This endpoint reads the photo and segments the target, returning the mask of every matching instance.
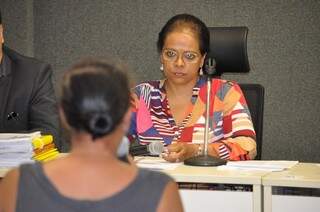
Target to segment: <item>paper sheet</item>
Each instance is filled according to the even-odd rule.
[[[0,133],[0,168],[3,167],[14,167],[19,165],[22,163],[28,162],[32,161],[33,150],[32,143],[32,139],[41,136],[40,132],[38,130],[37,132],[27,133]]]
[[[33,139],[33,138],[41,136],[41,135],[40,131],[34,131],[36,132],[28,133],[0,133],[0,142],[3,141],[3,142],[6,141],[10,140],[14,141],[15,140],[19,140],[29,138]]]
[[[173,170],[183,163],[172,163],[164,160],[164,159],[156,157],[155,158],[145,157],[138,157],[140,158],[136,158],[135,161],[138,167],[142,168],[146,168],[154,170]]]
[[[267,171],[283,171],[283,170],[291,168],[297,164],[298,164],[298,161],[284,161],[278,160],[280,161],[274,160],[269,160],[271,161],[265,160],[249,160],[247,161],[228,161],[226,165],[218,167],[219,169],[224,170],[248,170]]]

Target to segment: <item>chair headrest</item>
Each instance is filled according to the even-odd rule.
[[[210,35],[210,51],[207,56],[207,58],[214,58],[216,62],[216,76],[222,76],[220,75],[227,72],[231,72],[240,73],[249,72],[250,68],[247,53],[247,41],[248,27],[209,27]]]

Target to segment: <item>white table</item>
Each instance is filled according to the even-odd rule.
[[[272,187],[286,187],[313,188],[320,188],[320,164],[310,163],[300,163],[290,169],[280,172],[273,172],[268,174],[262,178],[262,182],[264,194],[264,212],[281,212],[285,211],[296,212],[301,211],[314,212],[320,212],[320,197],[301,196],[285,195],[272,195]]]
[[[190,183],[223,184],[252,185],[252,191],[245,191],[201,190],[180,189],[180,193],[182,198],[183,204],[186,212],[195,212],[220,211],[229,212],[233,211],[260,212],[262,211],[262,176],[266,175],[267,172],[259,171],[246,171],[224,170],[220,170],[216,167],[201,167],[187,166],[180,163],[176,169],[172,170],[161,170],[163,171],[172,177],[179,183]],[[0,178],[2,178],[9,169],[0,168]],[[150,159],[158,160],[158,158],[151,157]]]
[[[252,192],[248,191],[195,190],[185,189],[181,189],[180,191],[186,212],[222,211],[226,212],[231,211],[275,212],[280,211],[306,211],[311,212],[316,211],[320,211],[320,197],[289,196],[283,195],[272,195],[272,186],[289,187],[320,188],[320,164],[303,163],[299,163],[291,169],[279,172],[253,171],[222,170],[216,167],[201,167],[187,166],[180,164],[173,170],[161,170],[171,176],[179,183],[196,183],[221,184],[252,185]],[[4,176],[9,169],[0,168],[0,179]],[[262,202],[262,192],[264,197]],[[150,158],[156,160],[158,158]]]
[[[262,212],[262,176],[266,175],[269,172],[261,171],[247,171],[225,170],[221,170],[216,167],[201,167],[187,166],[182,164],[173,170],[162,170],[171,176],[179,183],[187,182],[188,183],[201,183],[224,184],[251,185],[253,186],[252,192],[248,191],[237,191],[205,190],[198,190],[180,189],[180,192],[185,210],[187,212],[191,212],[222,211],[227,212],[231,211]],[[159,159],[155,158],[153,159],[157,160]]]

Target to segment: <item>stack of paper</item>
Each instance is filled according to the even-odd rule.
[[[218,168],[223,169],[228,169],[245,170],[274,171],[281,171],[285,169],[288,169],[298,164],[298,161],[285,161],[269,160],[271,161],[263,160],[265,161],[259,160],[248,160],[246,161],[230,161],[224,166]]]
[[[32,161],[33,151],[32,140],[37,137],[40,137],[40,132],[35,132],[33,133],[22,134],[20,133],[0,133],[0,167],[8,167],[8,168],[17,166],[21,164],[21,163],[30,162]]]

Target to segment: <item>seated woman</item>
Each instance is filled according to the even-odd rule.
[[[131,113],[129,108],[130,102],[130,91],[128,79],[124,71],[119,67],[102,60],[87,59],[75,65],[65,73],[62,86],[62,95],[60,103],[60,116],[71,132],[71,152],[66,156],[44,164],[37,163],[21,165],[18,169],[10,171],[2,181],[0,187],[0,211],[10,212],[17,211],[44,211],[48,212],[81,211],[156,211],[160,212],[169,211],[182,211],[182,207],[176,184],[172,179],[165,174],[139,169],[134,165],[120,161],[117,157],[117,149],[119,144],[129,127]]]
[[[171,18],[160,31],[157,44],[161,64],[160,69],[164,75],[165,79],[161,80],[144,82],[136,86],[133,93],[133,112],[129,134],[129,139],[136,139],[142,144],[147,144],[154,141],[160,141],[167,145],[169,154],[164,155],[165,159],[172,162],[185,160],[201,153],[204,137],[206,93],[206,79],[202,75],[202,68],[204,64],[205,57],[209,50],[210,35],[208,29],[204,23],[196,17],[188,14],[180,14]],[[220,158],[230,160],[243,160],[254,159],[256,152],[255,133],[246,101],[238,84],[230,81],[219,79],[212,79],[212,100],[210,104],[210,125],[208,154]]]

